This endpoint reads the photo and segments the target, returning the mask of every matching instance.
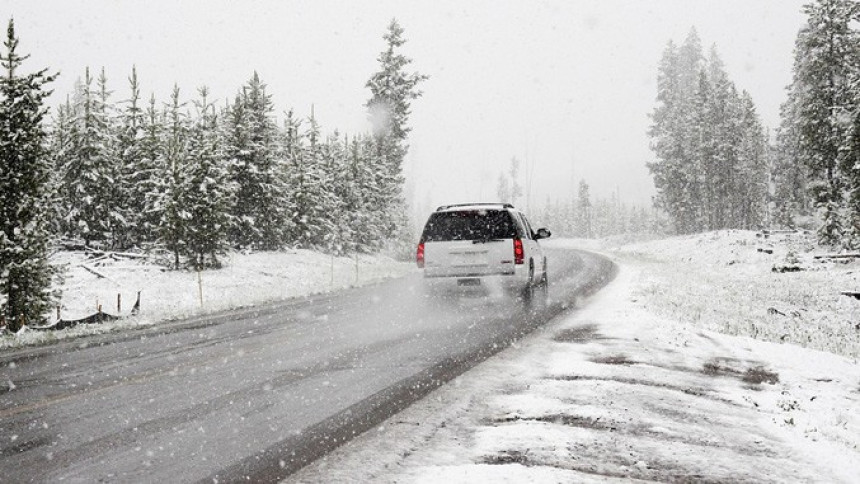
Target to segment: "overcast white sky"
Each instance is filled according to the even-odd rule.
[[[799,0],[645,1],[364,1],[16,1],[0,0],[1,17],[14,16],[22,52],[31,53],[30,70],[47,66],[62,73],[55,85],[57,103],[69,93],[86,66],[105,69],[116,99],[127,96],[127,76],[136,63],[145,96],[152,92],[164,102],[174,81],[190,99],[200,85],[208,85],[216,98],[231,98],[256,69],[270,88],[279,114],[292,106],[299,114],[308,115],[312,105],[324,129],[352,133],[369,130],[363,105],[369,94],[363,84],[377,67],[376,57],[384,46],[382,36],[392,16],[407,30],[405,52],[414,59],[413,68],[432,77],[423,85],[424,97],[413,103],[411,146],[407,171],[417,204],[429,206],[448,202],[494,200],[498,174],[514,155],[533,168],[532,205],[567,196],[581,177],[588,181],[597,195],[607,196],[616,189],[627,202],[648,203],[654,191],[645,163],[652,159],[646,134],[656,95],[656,66],[668,39],[681,43],[694,25],[706,48],[715,43],[733,80],[752,94],[766,126],[778,125],[778,109],[790,80],[794,37],[804,21]]]

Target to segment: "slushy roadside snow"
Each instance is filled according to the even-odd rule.
[[[767,286],[769,304],[783,304],[792,299],[780,297],[778,280],[765,283],[774,274],[767,259],[760,260],[754,233],[705,235],[711,244],[690,237],[620,247],[606,252],[621,263],[618,278],[589,301],[444,386],[382,424],[290,477],[287,482],[588,482],[651,480],[790,482],[855,482],[860,474],[860,366],[855,358],[789,344],[720,333],[709,329],[713,317],[667,317],[666,301],[682,301],[698,310],[730,306],[716,314],[743,312],[757,293],[740,301],[712,299],[709,305],[691,288],[707,270],[712,281],[720,278],[720,266],[747,274],[740,279]],[[831,346],[851,355],[855,350],[854,339]],[[729,291],[721,283],[737,283],[724,273],[714,293]],[[828,316],[820,328],[838,320],[845,312]],[[818,292],[826,281],[808,284],[805,290]],[[804,287],[782,287],[782,291],[804,292]],[[695,262],[692,257],[701,250],[710,251]],[[655,264],[669,264],[660,272],[653,271]],[[737,335],[756,329],[733,329]],[[804,330],[798,329],[791,336],[799,339]],[[771,333],[759,328],[758,338]],[[663,286],[670,278],[675,290]]]

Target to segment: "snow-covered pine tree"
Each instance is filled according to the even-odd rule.
[[[350,140],[344,139],[343,180],[343,187],[340,195],[344,215],[342,237],[343,251],[348,252],[354,252],[359,250],[360,231],[366,224],[365,200],[361,192],[361,184],[365,176],[364,171],[366,167],[363,162],[359,137],[354,137]]]
[[[845,234],[842,243],[843,248],[854,250],[860,250],[860,46],[855,45],[855,50],[851,52],[849,58],[850,64],[845,66],[851,78],[847,83],[848,93],[845,98],[850,100],[850,104],[846,105],[844,111],[849,113],[847,122],[846,137],[840,152],[839,168],[845,179],[845,209],[843,225]],[[853,20],[849,23],[855,39],[860,38],[857,26],[860,21],[860,5],[855,3],[854,8],[849,14]]]
[[[106,168],[108,175],[107,199],[104,208],[107,215],[108,233],[108,244],[113,248],[127,248],[130,224],[127,218],[126,196],[127,186],[122,182],[123,171],[122,148],[119,141],[119,136],[121,129],[115,106],[109,101],[113,91],[108,91],[108,83],[104,68],[102,68],[97,80],[98,92],[98,107],[106,125],[103,142],[106,159]]]
[[[181,265],[180,255],[185,252],[186,230],[191,214],[184,205],[185,199],[183,190],[186,186],[185,178],[187,174],[189,125],[187,116],[183,110],[184,103],[180,103],[180,92],[178,86],[174,86],[171,96],[171,102],[167,109],[167,122],[163,136],[163,163],[159,163],[164,169],[160,177],[161,186],[158,192],[159,196],[155,210],[160,216],[158,228],[159,240],[173,255],[174,268],[179,269]]]
[[[706,209],[707,230],[715,230],[729,228],[737,228],[740,224],[737,207],[742,203],[736,175],[738,171],[738,148],[741,143],[742,135],[739,124],[740,114],[740,102],[736,87],[727,74],[715,46],[710,49],[707,65],[707,79],[710,91],[707,109],[707,119],[711,126],[712,138],[711,137],[712,163],[704,166],[706,191],[710,193],[710,203]]]
[[[740,114],[738,118],[741,140],[738,146],[738,165],[734,185],[737,198],[735,213],[736,220],[732,227],[750,230],[767,226],[767,212],[769,185],[768,173],[769,167],[769,148],[765,133],[757,114],[752,98],[747,92],[743,91],[740,98]]]
[[[251,233],[256,230],[253,223],[251,208],[247,200],[252,178],[252,167],[248,158],[248,136],[247,121],[242,100],[240,94],[236,94],[232,104],[228,103],[222,113],[222,152],[225,158],[224,162],[228,169],[229,181],[236,187],[236,198],[230,212],[233,223],[229,229],[231,243],[237,248],[250,246],[256,235]]]
[[[845,236],[842,243],[843,247],[852,250],[860,250],[860,107],[856,107],[853,116],[853,122],[849,129],[849,135],[843,151],[843,155],[841,159],[841,171],[845,174],[846,182],[846,202],[847,208],[845,216]],[[860,83],[860,76],[855,78]]]
[[[781,227],[794,229],[797,225],[796,217],[807,217],[812,211],[812,203],[807,186],[810,179],[807,166],[799,161],[800,137],[798,133],[799,127],[794,121],[797,117],[796,107],[790,96],[781,106],[780,111],[781,122],[776,134],[776,142],[773,152],[773,160],[771,170],[771,179],[773,187],[771,196],[774,216],[773,222]]]
[[[117,246],[123,249],[143,242],[140,229],[143,224],[143,216],[145,208],[145,177],[152,175],[151,170],[143,163],[144,153],[142,142],[144,137],[145,115],[140,98],[140,88],[135,65],[129,78],[130,98],[123,102],[124,108],[119,115],[116,141],[119,160],[119,173],[115,182],[117,197],[115,211],[120,217],[120,225],[117,229]]]
[[[652,116],[653,123],[649,133],[657,160],[649,165],[657,189],[656,206],[668,213],[677,233],[689,233],[697,231],[747,227],[760,224],[764,198],[761,191],[765,185],[761,181],[766,175],[766,151],[762,149],[763,134],[750,98],[743,99],[728,76],[716,50],[712,48],[707,61],[702,57],[699,38],[693,30],[679,50],[671,41],[664,52],[658,71],[658,104]]]
[[[364,196],[369,215],[369,221],[370,225],[364,228],[368,236],[364,251],[377,251],[381,249],[387,244],[391,252],[403,254],[404,250],[411,249],[412,240],[398,237],[398,231],[405,228],[397,225],[405,220],[406,208],[400,192],[404,182],[402,176],[386,168],[387,164],[385,152],[379,149],[380,143],[379,138],[371,136],[366,138],[365,158],[366,172],[369,178],[365,182]]]
[[[326,169],[326,157],[324,144],[321,138],[320,129],[312,112],[308,122],[308,131],[299,134],[299,123],[293,119],[290,112],[287,121],[287,143],[290,195],[288,205],[292,210],[289,238],[291,244],[297,247],[322,249],[326,248],[326,237],[334,232],[329,212],[336,209],[334,195],[330,188],[330,174]]]
[[[389,204],[379,207],[383,214],[389,214],[389,219],[381,222],[388,234],[387,240],[391,240],[392,234],[402,247],[409,247],[410,254],[413,241],[409,230],[407,206],[402,196],[403,185],[402,166],[408,150],[406,139],[411,129],[408,124],[412,100],[417,99],[422,94],[417,86],[429,76],[406,71],[412,60],[399,52],[406,41],[403,36],[404,30],[393,18],[384,37],[386,48],[378,58],[380,70],[372,74],[365,86],[371,90],[371,97],[366,104],[370,121],[373,126],[376,154],[373,158],[378,163],[375,167],[379,175],[380,184],[378,188],[384,192],[381,198]]]
[[[327,181],[329,210],[325,215],[330,229],[325,236],[325,245],[322,249],[331,254],[342,255],[355,249],[351,223],[351,219],[354,215],[355,180],[349,165],[349,141],[347,137],[342,139],[337,129],[326,141],[323,151],[324,169]]]
[[[374,134],[378,142],[377,148],[384,153],[392,171],[397,175],[401,174],[403,160],[408,149],[405,141],[411,129],[408,125],[408,119],[411,112],[411,101],[421,96],[422,92],[418,89],[418,85],[429,77],[416,72],[410,73],[404,71],[413,60],[399,52],[406,41],[403,37],[404,30],[399,24],[396,19],[392,19],[383,38],[386,42],[386,48],[378,58],[380,70],[373,74],[365,86],[371,90],[371,97],[366,104],[369,116],[374,128]]]
[[[246,104],[245,112],[248,116],[249,140],[253,162],[259,171],[256,190],[256,210],[254,214],[255,224],[260,238],[254,244],[265,250],[274,250],[284,246],[284,229],[287,218],[286,209],[286,194],[287,188],[284,167],[278,156],[278,139],[277,126],[273,116],[274,110],[270,95],[266,92],[266,86],[260,79],[256,71],[245,90],[243,99]]]
[[[74,111],[76,115],[71,132],[71,149],[63,171],[66,178],[63,183],[68,225],[71,231],[69,236],[82,238],[88,247],[91,243],[111,244],[114,215],[111,210],[115,202],[114,183],[118,161],[114,157],[112,134],[107,108],[102,101],[102,94],[92,88],[93,80],[87,67],[83,82],[79,83],[75,99],[76,105]]]
[[[712,229],[711,214],[716,201],[715,186],[708,181],[717,171],[715,156],[715,128],[712,109],[713,103],[713,93],[705,69],[700,69],[698,79],[698,86],[695,92],[690,113],[692,121],[689,126],[689,138],[685,142],[689,145],[686,151],[691,157],[681,165],[681,172],[685,182],[683,196],[685,203],[683,209],[687,216],[690,230],[694,232]]]
[[[44,86],[56,77],[47,73],[47,68],[31,74],[20,74],[19,69],[26,58],[17,52],[19,41],[15,34],[14,23],[9,19],[4,53],[0,57],[4,72],[0,79],[0,319],[4,319],[12,330],[16,330],[21,323],[41,322],[52,301],[51,286],[54,270],[48,260],[48,249],[51,238],[49,217],[52,212],[48,190],[51,173],[51,159],[46,149],[47,133],[42,123],[47,110],[43,107],[45,99],[50,93]]]
[[[649,131],[656,160],[647,165],[653,176],[657,193],[654,203],[669,214],[678,233],[689,233],[696,230],[697,206],[700,200],[691,199],[691,195],[697,191],[697,166],[689,166],[693,158],[691,136],[694,94],[696,87],[694,80],[700,72],[701,62],[701,50],[697,34],[693,30],[684,45],[679,48],[671,40],[667,45],[658,67],[657,89],[657,106],[652,115],[652,125]]]
[[[804,165],[812,179],[808,185],[813,203],[822,219],[817,234],[822,244],[835,244],[841,241],[843,234],[839,213],[844,203],[843,193],[845,180],[839,170],[839,160],[850,129],[850,115],[856,102],[852,97],[851,83],[856,69],[860,37],[852,25],[858,20],[858,3],[851,0],[817,0],[805,6],[804,11],[808,17],[807,23],[799,32],[796,40],[792,82],[789,88],[789,109],[784,109],[783,114],[791,117],[783,120],[784,132],[797,135],[797,142],[792,144],[798,162]]]
[[[234,189],[228,180],[228,175],[221,150],[216,116],[213,105],[208,101],[208,89],[204,87],[199,89],[200,100],[195,101],[197,116],[189,132],[187,159],[183,169],[181,196],[183,211],[189,214],[184,224],[182,249],[190,259],[191,265],[197,270],[209,267],[220,267],[218,256],[224,253],[228,246],[229,210],[233,204]]]
[[[348,210],[354,214],[350,223],[350,231],[352,235],[354,250],[362,252],[371,252],[379,249],[384,236],[384,224],[389,215],[383,213],[385,200],[380,198],[382,191],[378,185],[380,181],[374,160],[377,155],[373,138],[369,136],[361,136],[353,139],[350,150],[349,161],[353,190],[348,203]]]
[[[163,140],[166,129],[164,112],[157,108],[156,97],[152,94],[144,114],[142,137],[138,146],[140,157],[138,165],[131,178],[130,206],[135,210],[141,210],[135,218],[139,221],[133,231],[135,243],[144,246],[154,243],[159,239],[159,230],[162,214],[160,210],[167,172],[165,146]]]
[[[277,126],[274,121],[271,97],[266,91],[266,86],[255,72],[248,83],[237,96],[228,116],[225,145],[225,151],[230,169],[230,180],[237,185],[237,193],[232,215],[235,221],[230,239],[239,246],[272,250],[283,247],[285,239],[285,228],[288,218],[287,189],[284,164],[278,158],[278,139]]]
[[[70,100],[67,95],[65,103],[59,105],[52,123],[52,128],[50,132],[50,143],[49,152],[52,158],[51,190],[50,188],[52,210],[51,219],[51,232],[58,236],[69,233],[69,228],[65,222],[65,215],[63,191],[63,183],[65,179],[64,170],[66,166],[65,161],[68,157],[72,149],[72,131],[75,114]]]

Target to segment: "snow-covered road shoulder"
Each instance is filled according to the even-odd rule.
[[[834,354],[705,331],[655,315],[634,293],[646,280],[636,266],[622,266],[618,279],[579,309],[465,374],[381,425],[293,476],[292,481],[305,482],[382,481],[395,482],[584,482],[610,479],[851,482],[860,472],[860,370],[855,362]]]
[[[52,341],[152,325],[162,321],[183,318],[374,283],[384,279],[402,276],[415,270],[414,264],[401,262],[379,255],[361,255],[349,257],[336,257],[308,250],[297,249],[274,252],[230,253],[223,260],[224,268],[197,273],[190,271],[170,271],[145,259],[104,256],[94,258],[82,252],[58,252],[52,259],[52,263],[62,267],[65,275],[62,286],[61,315],[62,319],[78,319],[95,313],[100,306],[105,313],[128,315],[140,292],[140,315],[109,323],[82,325],[59,331],[39,331],[25,330],[16,334],[0,335],[0,349],[48,343]],[[118,296],[121,308],[117,312]]]

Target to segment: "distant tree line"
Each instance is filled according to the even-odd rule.
[[[818,0],[803,6],[808,21],[797,34],[794,53],[793,79],[788,89],[788,98],[782,106],[780,125],[775,149],[774,190],[775,218],[778,223],[790,227],[809,222],[815,226],[821,243],[855,250],[860,249],[860,29],[860,3],[848,0]]]
[[[542,209],[534,210],[532,214],[536,224],[550,228],[554,236],[581,238],[602,238],[620,235],[662,234],[666,232],[666,222],[659,212],[651,207],[625,203],[617,193],[608,198],[592,197],[589,184],[584,180],[580,180],[576,190],[572,190],[572,196],[566,199],[556,200],[547,200]]]
[[[367,82],[371,95],[365,106],[374,129],[371,133],[349,136],[336,132],[324,136],[313,113],[302,120],[289,110],[279,126],[268,88],[256,72],[231,100],[216,106],[206,88],[200,88],[192,101],[185,100],[176,86],[167,102],[143,99],[136,69],[131,70],[128,99],[114,101],[103,69],[97,78],[87,69],[73,92],[56,112],[50,130],[46,128],[45,84],[55,79],[44,70],[27,76],[18,72],[24,57],[18,55],[13,21],[9,22],[0,88],[0,210],[2,214],[0,244],[0,318],[10,321],[38,321],[49,304],[53,271],[46,261],[49,244],[58,237],[80,240],[83,245],[120,250],[159,247],[170,252],[174,267],[218,267],[220,256],[228,247],[273,250],[290,247],[318,249],[333,254],[376,251],[394,241],[411,244],[403,191],[402,163],[406,154],[410,103],[422,94],[417,87],[427,76],[405,71],[412,60],[398,52],[405,41],[402,28],[393,20],[384,36],[386,47],[378,58],[380,68]]]
[[[705,58],[699,38],[694,29],[681,46],[669,41],[658,67],[657,90],[657,106],[652,115],[652,126],[649,133],[656,160],[648,165],[657,190],[654,204],[667,214],[675,232],[681,234],[730,228],[743,229],[757,228],[764,224],[768,215],[769,154],[767,139],[749,93],[738,90],[728,76],[715,46]]]
[[[601,238],[618,235],[631,234],[666,234],[666,220],[656,209],[624,203],[618,193],[613,193],[609,199],[592,197],[589,184],[584,180],[580,180],[578,184],[571,189],[569,196],[558,199],[548,198],[540,209],[526,207],[534,224],[549,227],[555,236],[579,238]],[[497,200],[516,205],[524,193],[519,181],[520,161],[515,157],[511,159],[509,168],[499,174],[496,188]]]

